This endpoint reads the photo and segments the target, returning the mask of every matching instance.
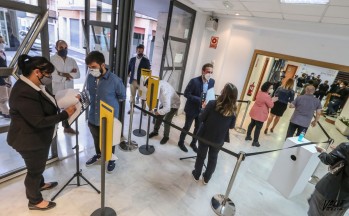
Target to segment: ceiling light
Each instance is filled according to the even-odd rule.
[[[281,3],[299,4],[328,4],[329,2],[329,0],[280,0]]]
[[[228,9],[232,9],[233,8],[233,4],[229,1],[223,1],[223,3],[224,7]]]
[[[241,15],[239,13],[235,13],[236,17],[237,16]]]

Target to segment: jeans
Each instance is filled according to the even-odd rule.
[[[39,189],[45,185],[44,180],[43,173],[45,169],[46,163],[48,157],[49,151],[49,144],[48,147],[44,149],[41,149],[33,151],[19,151],[19,153],[22,157],[23,158],[27,168],[27,172],[24,183],[25,185],[26,191],[26,195],[28,199],[30,204],[36,205],[43,201],[43,197]]]
[[[341,101],[337,99],[333,99],[335,100],[330,101],[328,105],[328,108],[326,112],[327,115],[331,114],[335,114],[338,110],[341,103]]]
[[[189,131],[193,121],[195,120],[195,123],[194,130],[193,134],[196,134],[200,126],[199,116],[190,116],[186,114],[185,123],[183,130]],[[186,135],[184,132],[181,132],[180,137],[178,144],[184,144],[184,142]],[[193,138],[191,144],[196,144],[197,139]]]
[[[263,126],[263,122],[258,121],[251,118],[251,123],[249,124],[247,132],[246,137],[251,137],[251,134],[254,127],[256,127],[254,133],[253,142],[258,142],[261,129]]]
[[[165,115],[161,115],[157,116],[155,121],[154,130],[156,133],[159,130],[163,119],[166,121],[171,122],[178,109],[176,108],[171,108],[171,111]],[[170,125],[164,123],[164,137],[170,138],[169,137],[170,129]]]
[[[100,131],[99,133],[100,127],[101,126],[97,126],[88,122],[88,126],[92,135],[94,142],[95,150],[97,155],[101,155],[101,152],[99,142],[99,140],[100,136],[99,138]],[[115,151],[115,146],[112,146],[112,152],[114,155]]]
[[[296,136],[299,136],[303,130],[306,132],[308,128],[309,127],[305,127],[292,123],[291,121],[290,123],[287,131],[286,140],[289,137],[293,137],[296,130],[297,130]]]
[[[195,178],[199,178],[202,172],[202,170],[207,153],[208,151],[208,158],[207,167],[205,172],[203,176],[206,182],[210,180],[212,175],[215,170],[217,162],[218,154],[220,150],[211,146],[204,144],[199,141],[197,156],[196,162],[195,163],[195,167],[194,174]]]

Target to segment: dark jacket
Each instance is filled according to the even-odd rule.
[[[199,115],[201,107],[202,102],[201,95],[202,97],[203,87],[203,83],[202,76],[200,76],[190,80],[184,92],[184,95],[187,99],[184,110],[185,111],[187,115],[195,117]],[[208,90],[214,87],[215,81],[216,80],[210,79],[208,83]]]
[[[294,99],[294,94],[295,96],[294,90],[290,89],[286,89],[281,86],[280,87],[276,89],[275,96],[278,97],[278,101],[285,104],[291,103]]]
[[[150,63],[149,59],[144,56],[143,56],[138,67],[137,74],[137,80],[138,86],[140,83],[141,71],[142,67],[144,69],[150,69]],[[130,73],[130,77],[129,82],[131,85],[134,79],[135,67],[136,60],[136,57],[132,57],[130,60],[128,68],[128,73]]]
[[[204,110],[200,115],[199,118],[202,123],[198,131],[197,135],[202,138],[211,142],[215,143],[218,147],[222,146],[225,142],[230,142],[229,133],[229,129],[233,129],[235,126],[236,119],[235,115],[231,116],[223,116],[222,114],[215,110],[216,106],[216,100],[210,101],[209,102]]]
[[[328,153],[322,153],[318,156],[322,162],[327,165],[333,165],[342,159],[345,163],[343,170],[341,174],[334,175],[330,173],[328,173],[317,183],[316,187],[317,191],[321,193],[327,200],[336,200],[337,195],[340,188],[339,200],[346,200],[346,205],[349,205],[349,142],[345,142],[347,143],[342,143],[335,148],[332,152]]]
[[[53,136],[55,125],[61,121],[68,118],[68,113],[64,111],[58,114],[58,107],[41,91],[37,91],[20,79],[15,84],[10,94],[9,102],[11,121],[7,139],[8,144],[18,151],[29,151],[47,148],[50,146]]]

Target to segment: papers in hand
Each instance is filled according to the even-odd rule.
[[[211,100],[215,100],[215,93],[214,88],[211,88],[207,91],[206,96],[206,101],[205,99],[206,104]]]
[[[55,96],[57,103],[58,107],[63,110],[67,108],[72,105],[74,105],[76,106],[76,110],[73,115],[68,118],[68,122],[70,126],[74,121],[80,114],[82,111],[82,105],[79,101],[79,100],[76,96],[80,94],[79,90],[73,89],[65,89],[57,92]]]

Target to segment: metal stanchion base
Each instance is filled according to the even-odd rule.
[[[236,127],[235,130],[239,133],[245,134],[246,132],[246,130],[240,127]]]
[[[104,209],[100,208],[94,211],[91,215],[92,216],[115,216],[117,215],[115,211],[112,208],[108,207],[104,207]]]
[[[230,198],[227,199],[225,203],[225,205],[223,205],[224,199],[225,198],[224,195],[220,194],[216,194],[218,195],[213,196],[211,200],[211,206],[213,210],[217,215],[222,216],[234,216],[236,210],[235,205]]]
[[[138,144],[134,141],[131,141],[130,145],[129,145],[127,140],[125,140],[121,142],[120,145],[119,144],[121,150],[126,151],[133,151],[137,149],[138,148]]]
[[[149,155],[155,152],[155,150],[154,146],[150,145],[148,145],[148,149],[147,150],[146,145],[141,146],[139,148],[139,152],[144,155]]]
[[[319,177],[318,177],[314,175],[312,175],[308,182],[312,184],[316,185],[319,181],[320,180]]]
[[[146,131],[142,129],[137,129],[133,131],[133,135],[134,135],[138,137],[142,137],[146,135]]]

